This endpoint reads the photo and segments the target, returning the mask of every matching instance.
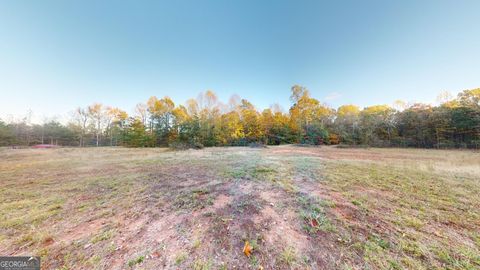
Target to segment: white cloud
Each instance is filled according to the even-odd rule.
[[[326,97],[325,95],[324,100],[329,101],[335,100],[343,96],[341,95],[343,94],[341,94],[337,92],[333,92],[329,93]]]

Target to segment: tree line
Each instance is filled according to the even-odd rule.
[[[310,145],[333,144],[385,147],[453,148],[480,148],[480,88],[462,91],[456,98],[446,98],[437,106],[418,103],[407,105],[398,102],[396,108],[386,105],[376,105],[363,108],[353,105],[344,105],[335,110],[312,97],[305,87],[296,85],[291,88],[291,107],[286,113],[276,104],[262,111],[257,110],[251,102],[234,95],[226,104],[220,102],[213,91],[202,92],[196,99],[190,99],[183,105],[176,105],[169,97],[159,98],[153,96],[145,103],[136,104],[134,115],[129,115],[124,110],[96,103],[84,108],[77,108],[67,125],[52,121],[42,124],[29,124],[26,120],[8,123],[0,121],[0,146],[19,145],[50,144],[66,146],[113,146],[146,147],[168,146],[178,148],[200,148],[206,146],[244,146],[252,144],[278,145],[283,144],[306,144]]]

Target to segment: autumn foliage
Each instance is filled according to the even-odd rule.
[[[276,145],[281,144],[304,144],[308,145],[335,144],[378,146],[390,146],[435,148],[451,148],[458,147],[478,148],[480,144],[480,89],[466,90],[462,92],[454,99],[445,99],[437,106],[422,104],[406,104],[399,102],[393,107],[386,105],[375,105],[361,109],[354,105],[344,105],[335,110],[311,96],[309,91],[304,87],[296,85],[291,88],[291,107],[286,112],[277,104],[260,112],[251,102],[234,95],[226,104],[219,101],[215,93],[210,90],[200,94],[196,99],[190,99],[183,105],[176,104],[168,97],[158,98],[154,96],[136,106],[134,114],[129,116],[123,109],[108,107],[98,103],[87,107],[76,109],[68,126],[53,121],[40,125],[32,125],[25,121],[6,123],[0,121],[0,145],[30,145],[43,143],[78,146],[95,146],[120,145],[134,147],[170,146],[176,148],[200,148],[206,146],[246,146],[252,144]]]

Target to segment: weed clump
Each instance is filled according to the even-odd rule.
[[[257,142],[253,142],[248,145],[251,148],[267,148],[267,146],[265,144]]]
[[[327,216],[325,211],[325,207],[329,206],[330,204],[311,197],[301,192],[297,200],[300,205],[301,210],[300,214],[305,223],[303,227],[307,232],[313,234],[319,231],[330,232],[336,231],[336,229]]]
[[[182,151],[180,150],[197,149],[195,150],[203,149],[204,147],[204,145],[200,143],[196,142],[192,143],[178,142],[173,142],[169,144],[169,148],[173,150],[177,150]]]
[[[128,262],[128,266],[131,267],[132,267],[143,262],[145,259],[145,257],[144,256],[140,256],[135,259],[129,260]]]
[[[282,252],[280,255],[280,261],[285,264],[289,266],[289,267],[293,267],[296,263],[298,259],[298,256],[296,250],[292,247],[286,247]]]
[[[175,198],[174,204],[175,208],[180,209],[187,209],[191,210],[202,209],[209,205],[213,205],[213,199],[210,195],[208,190],[202,189],[196,189],[187,192],[183,192]]]

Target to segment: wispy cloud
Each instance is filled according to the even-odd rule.
[[[326,97],[325,95],[324,100],[328,101],[332,101],[337,99],[343,96],[341,95],[343,94],[341,94],[337,92],[333,92],[329,93]]]

